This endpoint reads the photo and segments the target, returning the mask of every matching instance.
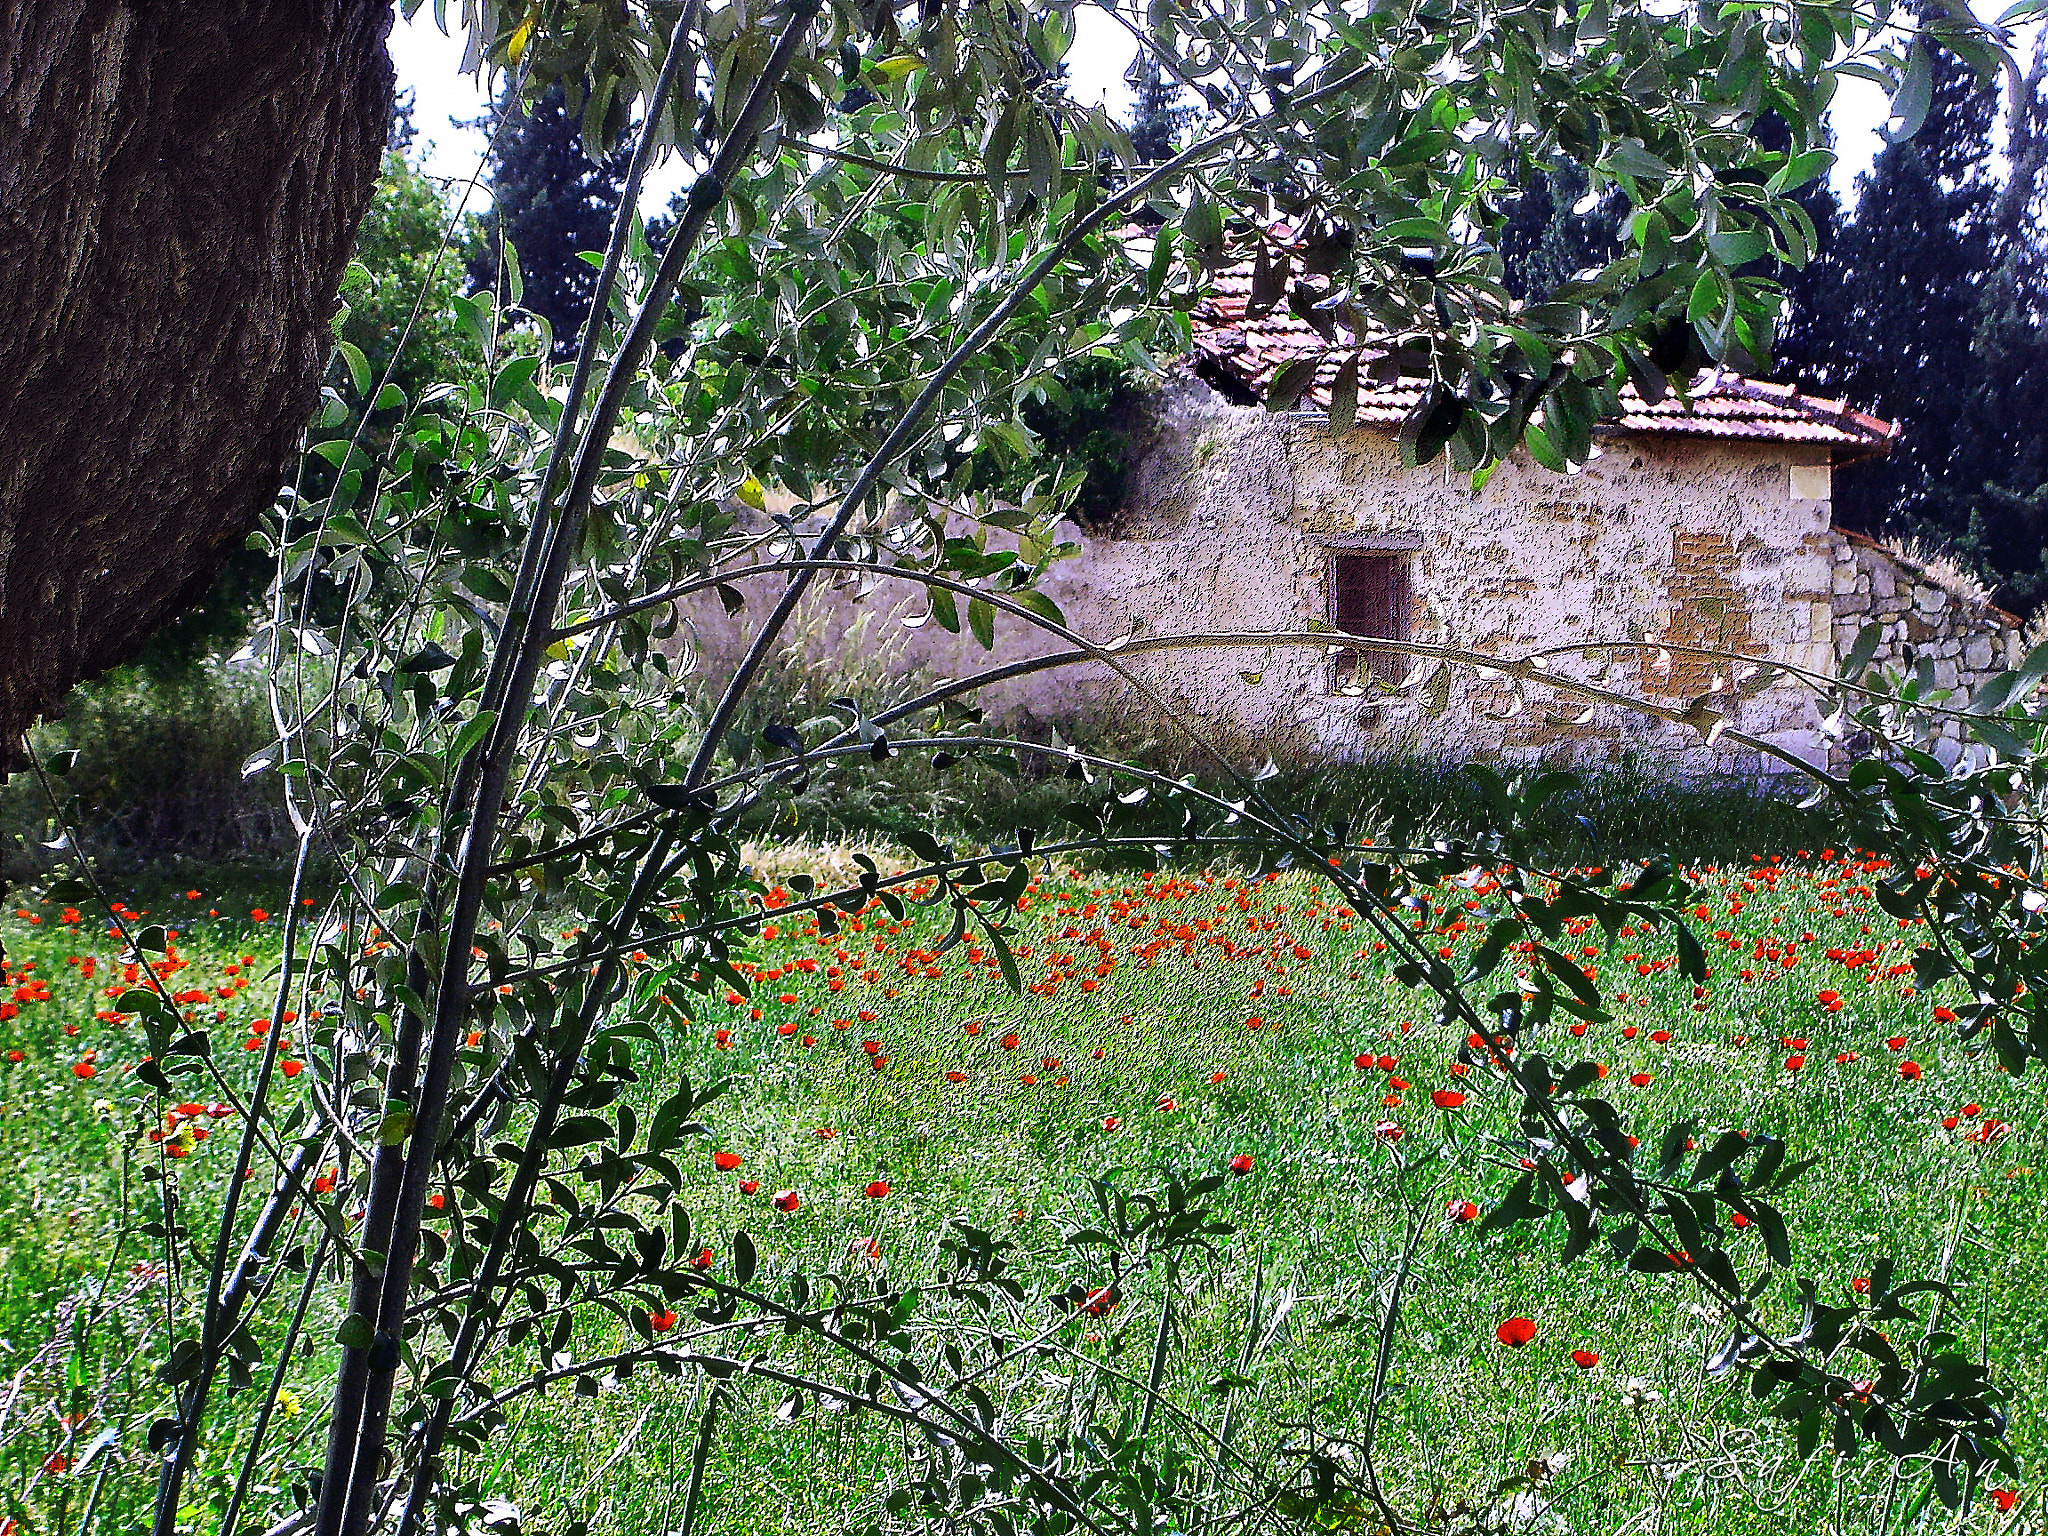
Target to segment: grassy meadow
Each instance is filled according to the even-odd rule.
[[[935,958],[944,911],[866,912],[827,937],[807,918],[776,921],[752,952],[752,997],[650,1003],[636,1063],[650,1107],[678,1072],[733,1084],[682,1156],[702,1171],[692,1216],[717,1269],[744,1225],[764,1266],[862,1264],[911,1277],[957,1216],[1011,1239],[1025,1286],[1047,1296],[1091,1275],[1065,1234],[1096,1219],[1085,1180],[1112,1168],[1123,1185],[1237,1169],[1212,1202],[1237,1231],[1178,1274],[1162,1433],[1200,1449],[1225,1432],[1246,1464],[1277,1483],[1298,1474],[1289,1447],[1360,1434],[1372,1401],[1377,1331],[1396,1269],[1405,1270],[1396,1344],[1377,1426],[1377,1470],[1397,1508],[1450,1526],[1608,1533],[1871,1533],[1959,1528],[1877,1455],[1801,1457],[1785,1427],[1756,1414],[1743,1382],[1702,1370],[1726,1330],[1683,1277],[1621,1273],[1595,1257],[1562,1266],[1556,1227],[1475,1228],[1519,1172],[1505,1098],[1482,1067],[1463,1069],[1427,998],[1395,984],[1367,925],[1302,876],[1248,881],[1219,870],[1097,875],[1069,868],[1036,883],[1015,934],[1027,992],[1009,993],[992,957],[969,945]],[[1551,1055],[1596,1059],[1645,1140],[1677,1117],[1781,1135],[1819,1162],[1786,1198],[1799,1273],[1845,1300],[1881,1257],[1958,1288],[1934,1323],[1987,1351],[2005,1388],[2022,1479],[1974,1507],[1960,1529],[2040,1531],[2048,1458],[2048,1152],[2039,1079],[2013,1080],[1960,1045],[1909,973],[1917,936],[1875,907],[1871,864],[1819,851],[1701,868],[1696,923],[1714,974],[1696,993],[1657,932],[1577,935],[1616,1021],[1538,1041]],[[117,944],[84,914],[32,902],[0,917],[8,965],[0,1019],[0,1524],[9,1534],[138,1529],[154,1471],[140,1430],[156,1412],[167,1273],[140,1164],[158,1159],[202,1218],[236,1123],[204,1112],[165,1126],[159,1104],[129,1080],[139,1037],[104,1011],[123,981]],[[698,1420],[692,1385],[644,1371],[588,1397],[563,1386],[522,1398],[488,1481],[536,1533],[672,1531]],[[744,1399],[711,1452],[698,1532],[834,1532],[862,1525],[904,1467],[901,1432],[869,1417],[814,1410],[784,1419],[770,1393]],[[130,897],[174,930],[181,1003],[212,1029],[227,1072],[246,1070],[250,1021],[267,1015],[278,922],[255,891],[191,890]],[[1160,1326],[1158,1280],[1144,1278],[1110,1311],[1055,1327],[1035,1393],[1003,1404],[1020,1424],[1069,1412],[1104,1384],[1146,1374]],[[277,1445],[313,1425],[337,1319],[313,1317],[289,1367]],[[1487,890],[1478,873],[1414,919],[1450,957],[1477,941],[1465,920]],[[212,1531],[235,1461],[231,1432],[198,1468],[189,1527]],[[1511,1348],[1495,1332],[1510,1317],[1534,1323],[1534,1339]],[[590,1354],[635,1342],[622,1328],[576,1341]],[[1778,1322],[1793,1312],[1787,1276],[1771,1292]],[[1308,1528],[1272,1511],[1265,1529]],[[286,1091],[310,1091],[317,1060]]]

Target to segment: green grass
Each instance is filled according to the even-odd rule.
[[[1391,983],[1366,931],[1296,876],[1247,891],[1195,873],[1172,880],[1072,874],[1041,886],[1023,919],[1027,997],[1010,996],[985,958],[905,968],[905,952],[936,934],[873,914],[835,943],[785,929],[759,946],[755,1007],[715,1004],[686,1027],[656,1008],[666,1048],[640,1053],[648,1106],[677,1072],[734,1082],[712,1111],[716,1140],[688,1145],[692,1214],[723,1269],[735,1225],[755,1234],[765,1266],[831,1267],[871,1237],[893,1276],[914,1275],[956,1215],[1017,1241],[1028,1283],[1043,1295],[1089,1273],[1063,1234],[1094,1218],[1083,1180],[1111,1167],[1129,1184],[1255,1159],[1215,1200],[1237,1233],[1181,1275],[1168,1395],[1212,1427],[1225,1408],[1208,1384],[1240,1361],[1256,1298],[1260,1342],[1239,1401],[1241,1448],[1283,1478],[1288,1422],[1356,1435],[1371,1393],[1375,1324],[1408,1233],[1418,1233],[1380,1432],[1379,1465],[1395,1503],[1410,1513],[1484,1508],[1540,1458],[1549,1508],[1568,1531],[1879,1532],[1890,1469],[1879,1457],[1800,1459],[1784,1428],[1755,1414],[1743,1385],[1700,1369],[1723,1332],[1685,1280],[1558,1262],[1559,1232],[1524,1226],[1486,1237],[1443,1216],[1448,1199],[1491,1205],[1517,1174],[1504,1101],[1479,1069],[1460,1082],[1426,999]],[[1787,1199],[1798,1263],[1834,1299],[1887,1254],[1907,1276],[1945,1275],[1960,1292],[1941,1324],[1989,1354],[2007,1391],[2023,1501],[2011,1516],[1981,1507],[1968,1529],[2038,1529],[2048,1452],[2042,1089],[1964,1051],[1900,972],[1916,942],[1868,899],[1868,873],[1838,862],[1788,860],[1706,872],[1709,993],[1697,1001],[1655,934],[1577,940],[1618,1002],[1618,1022],[1543,1043],[1608,1063],[1613,1095],[1647,1135],[1681,1115],[1780,1135],[1821,1161]],[[48,1338],[59,1305],[150,1256],[142,1239],[115,1254],[134,1039],[92,1016],[112,966],[108,944],[62,928],[55,913],[0,928],[15,966],[32,959],[52,994],[1,1025],[0,1102],[0,1329],[10,1374]],[[675,1520],[696,1420],[689,1386],[642,1374],[598,1396],[530,1396],[491,1483],[542,1531],[665,1532]],[[904,1465],[901,1438],[870,1419],[813,1411],[786,1425],[766,1393],[739,1410],[711,1458],[705,1531],[835,1531]],[[31,1386],[66,1412],[94,1409],[74,1449],[115,1418],[150,1418],[151,1289],[145,1282],[61,1371],[34,1373]],[[79,1475],[35,1481],[27,1530],[71,1529],[99,1472],[98,1528],[133,1529],[152,1468],[133,1431]],[[1158,1323],[1158,1292],[1143,1285],[1109,1318],[1070,1323],[1045,1369],[1083,1395],[1102,1368],[1143,1376]],[[177,899],[193,986],[235,985],[224,967],[274,952],[242,901]],[[59,1430],[17,1412],[0,1427],[0,1487],[27,1488]],[[314,1319],[315,1350],[289,1376],[301,1402],[317,1400],[334,1319]],[[177,1166],[198,1209],[223,1163],[215,1140]],[[1466,892],[1450,886],[1427,924],[1455,952]],[[260,1010],[262,984],[219,1002],[229,1032]],[[1521,1351],[1495,1343],[1494,1326],[1520,1314],[1540,1330]],[[1010,1407],[1023,1421],[1061,1406],[1044,1384]],[[1457,1084],[1471,1098],[1453,1114],[1430,1108],[1428,1091]],[[202,1465],[194,1511],[217,1496],[224,1460]],[[1397,1056],[1392,1073],[1352,1065],[1359,1053]],[[2010,1124],[1995,1140],[1965,1139],[1990,1116]],[[794,1216],[767,1206],[782,1187],[803,1197]],[[96,1047],[101,1073],[81,1080],[71,1066]],[[714,1149],[740,1153],[741,1170],[714,1172]],[[65,960],[98,952],[91,983]],[[619,1343],[588,1328],[579,1349]]]

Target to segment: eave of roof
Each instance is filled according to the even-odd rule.
[[[1607,431],[1636,435],[1740,440],[1825,447],[1839,460],[1886,453],[1900,435],[1898,425],[1852,409],[1844,403],[1804,394],[1792,386],[1709,372],[1694,380],[1684,399],[1674,392],[1652,405],[1631,386],[1622,389],[1620,413],[1603,424]],[[1283,306],[1254,321],[1245,318],[1252,270],[1248,264],[1218,272],[1212,290],[1192,310],[1192,359],[1259,399],[1280,367],[1327,345],[1314,329]],[[1382,385],[1361,380],[1355,416],[1360,425],[1394,429],[1421,399],[1425,381],[1403,378]],[[1326,412],[1339,358],[1326,359],[1302,404]]]

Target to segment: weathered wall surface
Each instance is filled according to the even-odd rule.
[[[1825,449],[1664,437],[1614,438],[1580,475],[1554,476],[1518,455],[1475,494],[1463,478],[1403,469],[1389,434],[1231,406],[1189,379],[1170,386],[1159,402],[1156,437],[1133,474],[1128,506],[1114,537],[1091,537],[1043,583],[1075,628],[1098,639],[1223,631],[1298,631],[1328,615],[1329,560],[1343,551],[1385,553],[1407,562],[1412,639],[1506,657],[1554,647],[1553,672],[1679,708],[1729,681],[1724,666],[1683,648],[1724,650],[1832,675],[1841,634],[1856,635],[1849,608],[1886,579],[1831,528]],[[1321,648],[1263,646],[1128,658],[1177,716],[1236,748],[1344,760],[1398,752],[1599,767],[1634,759],[1673,773],[1752,772],[1772,766],[1692,727],[1526,685],[1468,668],[1451,668],[1447,687],[1345,693]],[[1011,681],[982,696],[992,713],[1026,725],[1090,721],[1130,707],[1131,690],[1093,663]],[[882,585],[855,605],[842,596],[813,606],[806,643],[822,655],[872,654],[900,615],[926,606],[907,584]],[[1830,754],[1807,690],[1784,679],[1739,702],[1728,695],[1728,725],[1819,763]],[[901,635],[901,663],[948,677],[1061,646],[1008,617],[998,623],[996,656],[929,623]],[[1942,606],[1894,574],[1884,602],[1903,644],[1953,646],[1953,667],[1973,671],[1986,643],[1959,599]],[[732,644],[721,615],[710,604],[695,611],[716,668]],[[1599,644],[1634,640],[1649,647],[1603,652]]]

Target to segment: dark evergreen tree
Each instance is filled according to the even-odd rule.
[[[1984,551],[1984,563],[2001,583],[2007,602],[2032,607],[2048,596],[2048,34],[2044,34],[2009,111],[2007,145],[2008,176],[1992,201],[1986,223],[1992,265],[1978,291],[1977,326],[1971,341],[1972,385],[1962,410],[1963,450],[1954,486],[1942,488],[1948,522],[1963,524],[1967,546]]]
[[[1843,220],[1841,205],[1829,179],[1823,175],[1793,193],[1793,200],[1803,209],[1812,227],[1812,244],[1805,266],[1780,268],[1774,275],[1786,295],[1773,350],[1774,377],[1785,380],[1803,380],[1813,374],[1816,347],[1815,322],[1824,310],[1824,292],[1840,278],[1833,259]],[[1758,121],[1756,136],[1766,147],[1781,154],[1792,151],[1791,134],[1782,119],[1773,114]]]
[[[403,155],[409,152],[417,133],[414,118],[416,92],[411,88],[394,95],[386,144],[387,154]]]
[[[1996,94],[1956,57],[1938,49],[1932,57],[1932,106],[1916,137],[1887,147],[1860,181],[1857,208],[1809,286],[1797,381],[1901,423],[1902,441],[1887,458],[1843,478],[1836,491],[1836,517],[1848,526],[1930,537],[1982,561],[1987,551],[1967,548],[1969,514],[1957,506],[1952,492],[1971,481],[1970,434],[1962,404],[1971,392],[1982,285],[1994,262],[1988,218],[1995,190],[1989,176]]]
[[[1200,109],[1189,103],[1179,82],[1167,75],[1154,54],[1141,50],[1124,77],[1135,93],[1129,131],[1132,144],[1141,163],[1156,164],[1171,158],[1179,147],[1179,138],[1200,114]]]
[[[1537,302],[1582,271],[1601,267],[1621,253],[1620,228],[1627,204],[1617,188],[1589,203],[1590,180],[1584,168],[1562,158],[1547,166],[1531,167],[1497,239],[1509,292],[1519,300]]]
[[[579,257],[579,252],[604,250],[630,156],[623,144],[594,161],[582,141],[580,117],[568,111],[561,88],[553,87],[523,112],[503,97],[477,125],[492,134],[492,207],[483,220],[480,242],[468,265],[473,288],[499,290],[501,253],[507,241],[517,250],[522,287],[521,307],[549,322],[556,358],[573,356],[592,301],[598,271]],[[515,116],[499,130],[508,112]]]

